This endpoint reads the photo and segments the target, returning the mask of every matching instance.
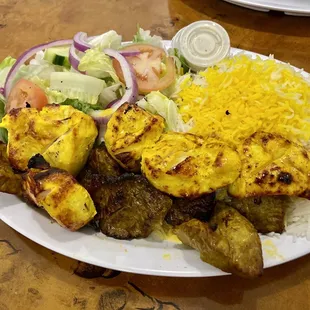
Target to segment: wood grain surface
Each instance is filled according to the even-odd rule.
[[[38,245],[20,235],[0,221],[0,310],[23,309],[97,309],[101,310],[132,309],[208,309],[212,310],[223,309],[294,309],[302,310],[310,309],[310,256],[266,270],[263,277],[255,280],[245,280],[232,276],[213,278],[187,279],[143,276],[117,272],[84,264],[57,254]],[[253,51],[267,55],[271,53],[277,58],[310,71],[310,18],[292,17],[273,12],[267,14],[240,8],[222,1],[210,0],[138,0],[134,1],[114,0],[89,1],[75,0],[28,0],[24,1],[10,0],[0,0],[0,60],[8,55],[17,56],[34,45],[52,40],[70,38],[78,31],[84,31],[91,35],[99,34],[110,29],[114,29],[123,35],[124,39],[130,40],[135,32],[137,23],[166,39],[171,39],[179,29],[194,21],[202,19],[214,20],[226,28],[231,38],[232,46]]]

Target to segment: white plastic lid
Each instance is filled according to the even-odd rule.
[[[213,65],[220,61],[228,55],[230,48],[230,39],[228,34],[222,26],[212,21],[197,21],[180,30],[173,40],[173,46],[179,49],[181,54],[183,55],[192,69],[196,71],[204,70],[208,67]]]
[[[180,51],[180,40],[181,32],[186,28],[183,28],[179,30],[173,38],[172,41],[172,47],[175,48],[179,49]]]

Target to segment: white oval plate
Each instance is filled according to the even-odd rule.
[[[282,11],[287,15],[304,16],[310,16],[310,4],[309,0],[252,0],[224,0],[224,1],[241,6],[247,8],[260,11],[267,12],[271,10]]]
[[[0,219],[17,231],[35,242],[54,251],[77,260],[107,268],[134,273],[165,276],[194,277],[205,277],[225,275],[222,271],[201,261],[198,252],[185,246],[167,241],[156,241],[151,238],[139,240],[125,241],[113,239],[96,232],[90,228],[85,228],[77,232],[71,232],[61,227],[50,219],[45,212],[33,207],[28,206],[16,197],[11,195],[0,193]],[[261,236],[264,255],[264,264],[266,268],[284,263],[310,253],[310,242],[305,239],[298,238],[294,243],[292,237],[283,234],[278,237]],[[243,51],[238,49],[232,49],[230,53],[235,54]],[[170,46],[170,41],[165,41],[166,47]],[[244,51],[254,57],[257,54]],[[308,73],[303,73],[306,78]],[[267,57],[259,55],[263,58]]]

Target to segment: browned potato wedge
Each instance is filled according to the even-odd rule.
[[[263,271],[263,261],[261,243],[257,232],[249,221],[232,208],[226,208],[221,210],[212,218],[210,223],[204,223],[195,219],[185,223],[176,228],[176,232],[178,237],[183,243],[192,247],[200,252],[200,256],[202,260],[226,272],[236,274],[243,277],[250,278],[254,278],[260,276]]]

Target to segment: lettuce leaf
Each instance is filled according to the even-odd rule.
[[[14,64],[16,61],[16,59],[11,57],[12,56],[7,56],[0,64],[0,70],[4,70],[3,69],[8,67],[11,68]]]
[[[152,36],[150,30],[145,30],[141,28],[138,25],[138,29],[136,34],[133,39],[133,43],[141,43],[148,44],[162,48],[163,48],[163,46],[162,37],[155,35]]]
[[[112,30],[97,36],[89,41],[88,43],[92,46],[94,47],[98,47],[101,50],[105,48],[109,48],[116,49],[116,50],[121,48],[122,36],[117,34],[118,33],[113,30]]]
[[[6,144],[8,143],[8,133],[7,129],[3,128],[0,128],[0,141]],[[1,123],[3,116],[4,118],[5,112],[5,101],[0,98],[0,121]]]
[[[103,108],[99,105],[91,105],[87,103],[81,101],[77,99],[67,99],[63,102],[59,104],[62,105],[69,105],[76,109],[85,113],[86,114],[87,114],[93,110],[100,110]]]
[[[189,72],[190,68],[186,60],[183,55],[182,56],[177,48],[170,48],[168,51],[169,56],[171,56],[174,60],[177,71],[178,74],[181,75],[185,74]]]
[[[180,132],[185,132],[189,131],[192,127],[192,122],[184,123],[184,122],[176,104],[173,100],[168,99],[168,98],[158,91],[153,91],[145,97],[136,103],[140,106],[140,107],[150,112],[150,113],[157,114],[161,116],[165,119],[166,125],[167,130],[171,131]]]
[[[29,80],[41,88],[45,93],[48,99],[48,103],[51,104],[59,104],[65,101],[68,97],[66,96],[62,93],[58,91],[50,89],[50,81],[48,80],[40,79],[39,77],[35,76],[29,79]]]
[[[16,61],[16,59],[15,59],[10,56],[7,56],[0,64],[0,87],[4,87],[5,82],[8,74],[10,70]],[[0,94],[0,100],[2,96]]]
[[[86,51],[84,55],[81,59],[78,69],[81,71],[85,71],[88,75],[98,78],[103,79],[110,77],[114,80],[115,83],[119,83],[119,79],[113,67],[111,58],[103,52],[98,48],[93,48]]]
[[[122,83],[117,83],[103,89],[99,97],[99,102],[102,106],[102,108],[106,108],[109,103],[122,97],[123,93]]]

